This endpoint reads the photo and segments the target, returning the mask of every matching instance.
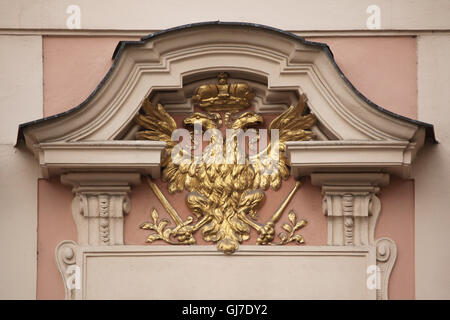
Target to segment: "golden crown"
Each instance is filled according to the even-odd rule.
[[[192,102],[200,107],[210,111],[238,111],[249,107],[251,101],[254,96],[249,86],[245,83],[227,84],[228,73],[222,72],[218,76],[218,84],[209,84],[200,86],[197,90],[195,95],[192,98]]]

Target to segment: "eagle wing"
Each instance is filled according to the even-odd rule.
[[[307,99],[305,95],[301,95],[299,102],[296,106],[291,106],[285,111],[274,119],[269,126],[269,131],[272,137],[272,130],[278,129],[279,137],[278,142],[271,141],[265,149],[250,159],[255,173],[253,188],[266,190],[270,187],[277,191],[280,188],[282,180],[286,180],[289,176],[290,172],[290,164],[285,152],[287,141],[304,141],[312,139],[313,134],[309,129],[315,124],[316,120],[315,115],[311,114],[304,115]],[[278,148],[278,154],[275,152]]]
[[[147,98],[144,102],[142,107],[143,113],[136,116],[135,121],[142,129],[136,133],[136,140],[143,140],[162,141],[166,143],[162,158],[161,166],[163,169],[162,180],[168,182],[168,189],[170,193],[174,193],[177,191],[182,191],[185,187],[187,181],[189,185],[189,172],[192,171],[189,152],[189,160],[174,163],[171,155],[174,148],[179,142],[171,139],[173,131],[177,129],[177,125],[174,119],[167,112],[161,104],[154,106]],[[188,152],[182,149],[180,152]],[[196,172],[191,172],[193,176]]]

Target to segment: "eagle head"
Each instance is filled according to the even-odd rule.
[[[262,116],[253,112],[244,112],[235,118],[231,126],[232,129],[246,129],[251,127],[255,127],[259,125],[263,124],[264,120]]]
[[[218,128],[221,124],[221,119],[220,114],[211,113],[209,114],[198,112],[196,112],[185,118],[183,122],[186,128],[187,127],[193,127],[195,123],[200,123],[202,127],[203,130],[213,129],[214,128]]]

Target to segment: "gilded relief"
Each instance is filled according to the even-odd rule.
[[[191,100],[202,112],[194,112],[183,120],[183,125],[194,145],[182,146],[173,136],[179,130],[173,117],[169,115],[160,103],[156,106],[147,100],[143,103],[142,112],[135,119],[140,128],[136,135],[137,139],[164,141],[166,145],[162,161],[162,180],[167,182],[168,190],[171,194],[187,190],[186,204],[194,216],[183,220],[149,176],[147,180],[149,186],[170,216],[175,226],[167,219],[160,219],[158,212],[154,208],[151,213],[152,221],[143,223],[140,227],[151,232],[147,239],[149,243],[159,240],[172,244],[192,244],[196,242],[193,235],[199,231],[205,241],[216,243],[219,250],[227,254],[235,252],[242,241],[249,240],[251,228],[258,233],[257,244],[266,245],[271,244],[304,243],[303,237],[297,232],[306,225],[306,221],[298,219],[294,211],[288,213],[288,223],[281,225],[284,231],[275,236],[275,225],[281,218],[289,202],[301,185],[299,180],[278,209],[266,223],[258,222],[258,211],[265,199],[265,190],[269,189],[278,190],[290,174],[289,162],[285,154],[286,142],[310,140],[314,136],[310,130],[316,120],[313,114],[306,114],[306,97],[302,94],[297,105],[289,108],[270,122],[265,138],[265,130],[259,130],[265,120],[262,116],[252,111],[244,111],[250,107],[254,95],[248,85],[243,83],[227,84],[227,74],[221,72],[218,85],[210,84],[200,86]],[[201,142],[205,140],[210,141],[205,147]],[[249,147],[245,146],[246,136],[249,140]],[[226,140],[221,134],[226,131]]]

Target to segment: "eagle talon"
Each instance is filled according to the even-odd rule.
[[[181,226],[180,228],[176,229],[173,230],[173,235],[177,240],[179,243],[184,244],[193,244],[196,242],[194,237],[193,239],[193,227],[191,226]]]
[[[274,238],[275,231],[274,227],[274,223],[270,221],[262,228],[258,231],[259,235],[258,239],[257,240],[257,244],[262,245],[266,245],[271,243],[271,242]]]

